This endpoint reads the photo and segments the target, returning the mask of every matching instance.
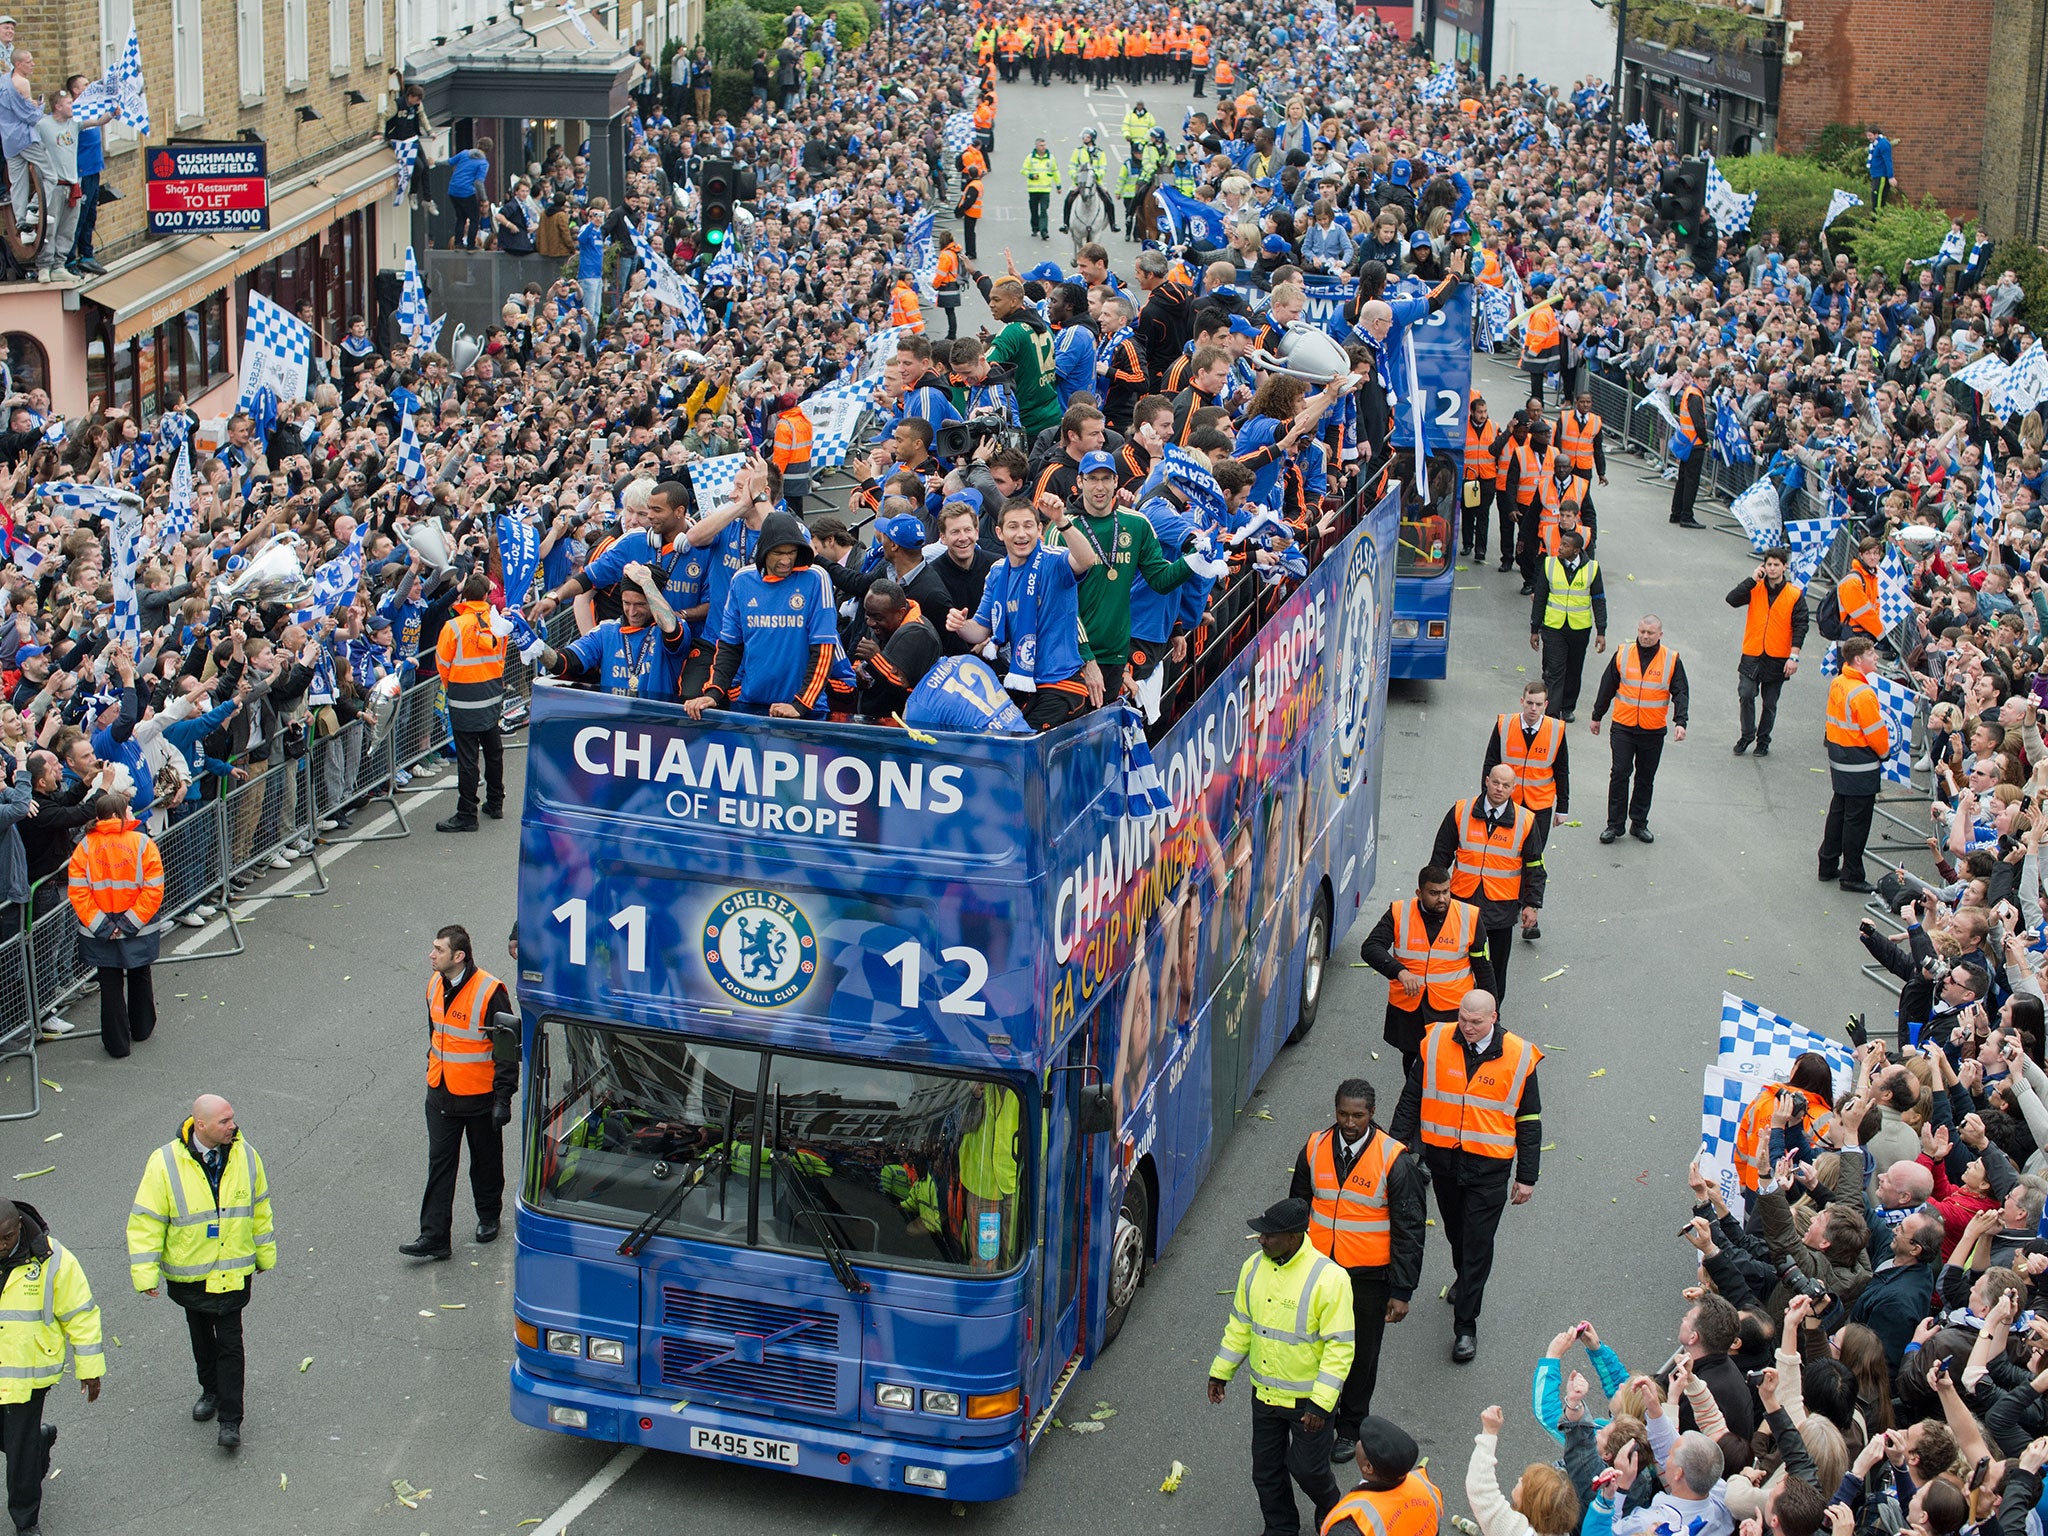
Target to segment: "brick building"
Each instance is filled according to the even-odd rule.
[[[2041,0],[1993,0],[1980,189],[1985,221],[1993,238],[2048,242],[2048,5]]]
[[[1901,187],[1914,201],[1931,194],[1953,211],[1973,217],[1979,205],[1979,166],[1987,129],[1987,79],[1991,71],[1994,8],[2041,14],[2038,0],[1843,0],[1764,0],[1761,9],[1720,5],[1662,6],[1647,26],[1633,20],[1624,50],[1624,120],[1642,119],[1657,136],[1676,140],[1683,152],[1730,156],[1772,150],[1796,155],[1832,123],[1875,123],[1892,139]],[[2038,70],[2033,97],[2005,105],[2014,114],[2042,112]]]
[[[1930,194],[1953,212],[1973,217],[1979,205],[1979,172],[1987,112],[1987,82],[1990,70],[1993,0],[1785,0],[1784,16],[1799,63],[1787,63],[1778,124],[1779,145],[1787,153],[1799,153],[1830,123],[1872,122],[1891,138],[1901,191],[1915,202]],[[2038,91],[2031,108],[2041,110]]]
[[[400,83],[459,50],[466,39],[511,27],[557,38],[569,23],[555,4],[532,0],[513,23],[509,0],[18,0],[16,40],[36,58],[33,85],[46,94],[72,73],[98,77],[118,60],[133,22],[149,94],[153,147],[169,140],[259,141],[267,147],[269,230],[151,238],[146,231],[143,146],[124,124],[107,125],[103,181],[118,197],[100,208],[95,248],[106,275],[55,282],[0,282],[0,350],[17,389],[46,386],[59,413],[80,415],[93,395],[152,419],[182,396],[205,416],[225,410],[235,395],[242,323],[251,290],[312,318],[323,350],[342,336],[352,315],[377,316],[380,274],[388,295],[408,244],[427,247],[431,234],[418,210],[394,207],[396,161],[381,135]],[[657,59],[663,42],[702,22],[701,0],[621,6],[614,2],[591,7],[594,119],[612,97],[623,107],[630,41],[645,39]],[[519,164],[551,144],[611,137],[604,122],[493,116],[484,130],[443,95],[427,147],[437,161],[482,131],[511,129]],[[494,163],[489,195],[502,194],[500,168]],[[574,75],[580,62],[564,57],[558,67]]]

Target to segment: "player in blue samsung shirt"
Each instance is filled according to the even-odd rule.
[[[1030,734],[1032,729],[989,665],[973,655],[955,655],[938,661],[912,691],[902,715],[906,726],[915,729],[975,734]]]
[[[646,503],[647,526],[621,535],[588,563],[584,571],[547,590],[535,603],[529,617],[535,621],[544,620],[563,601],[620,585],[629,565],[646,565],[658,579],[662,595],[681,621],[701,624],[712,562],[694,539],[686,538],[688,488],[679,481],[665,480],[654,487]]]
[[[1048,492],[1035,503],[1014,500],[1004,508],[999,529],[1007,557],[990,569],[977,612],[955,609],[947,615],[947,629],[976,647],[992,640],[1008,653],[1007,689],[1018,698],[1027,723],[1043,731],[1083,713],[1092,704],[1081,645],[1077,590],[1080,576],[1099,562],[1099,556],[1088,535],[1069,514],[1062,499]],[[1063,550],[1043,544],[1043,526],[1047,520],[1066,542]]]
[[[690,632],[664,594],[660,575],[646,563],[635,561],[625,565],[621,590],[622,618],[605,622],[561,651],[544,645],[540,659],[550,674],[575,682],[594,683],[605,693],[672,702],[678,699],[683,666],[689,651]]]
[[[703,691],[685,701],[685,709],[696,719],[711,707],[732,707],[782,718],[816,717],[825,713],[828,686],[836,673],[851,680],[839,642],[836,611],[827,582],[810,570],[814,558],[803,526],[794,515],[773,512],[761,522],[752,569],[733,576],[718,629],[711,678]]]

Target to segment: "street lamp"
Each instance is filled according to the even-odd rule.
[[[1619,122],[1622,108],[1624,55],[1628,0],[1589,0],[1595,7],[1604,10],[1612,6],[1616,14],[1617,41],[1610,98],[1607,155],[1606,188],[1609,193],[1613,191],[1616,181]]]

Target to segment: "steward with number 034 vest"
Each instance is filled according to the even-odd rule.
[[[106,1374],[101,1316],[84,1270],[76,1256],[52,1237],[37,1208],[17,1200],[18,1229],[10,1252],[0,1253],[0,1404],[27,1404],[35,1391],[53,1386],[62,1376],[68,1354],[79,1382],[96,1381]]]
[[[1430,862],[1452,870],[1452,896],[1478,906],[1484,926],[1495,930],[1517,923],[1522,906],[1541,908],[1548,877],[1543,858],[1545,840],[1532,813],[1509,798],[1495,806],[1484,794],[1455,802],[1439,826]]]
[[[1308,1201],[1312,1211],[1309,1240],[1318,1250],[1349,1270],[1388,1270],[1391,1296],[1407,1302],[1418,1284],[1426,1216],[1425,1188],[1409,1149],[1376,1126],[1369,1125],[1359,1146],[1345,1141],[1339,1128],[1328,1128],[1313,1134],[1297,1157],[1290,1195]]]
[[[224,1149],[217,1186],[201,1157],[193,1118],[187,1116],[177,1137],[148,1157],[126,1224],[132,1282],[139,1293],[152,1290],[161,1283],[199,1287],[213,1297],[246,1290],[254,1273],[274,1268],[278,1259],[270,1194],[263,1160],[238,1132]]]
[[[441,630],[436,644],[438,670],[443,682],[451,729],[456,732],[481,733],[498,729],[504,690],[503,675],[509,642],[493,628],[494,612],[487,600],[459,601],[449,622]]]

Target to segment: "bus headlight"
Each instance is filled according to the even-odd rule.
[[[1392,627],[1392,639],[1397,640],[1412,640],[1417,638],[1419,631],[1417,620],[1395,618]]]
[[[558,1405],[549,1407],[548,1416],[551,1424],[567,1428],[584,1429],[588,1428],[588,1416],[586,1410]]]
[[[578,1333],[551,1329],[545,1333],[547,1352],[580,1358],[584,1352],[584,1338]]]
[[[594,1362],[612,1365],[623,1365],[624,1345],[622,1341],[592,1337],[587,1342],[588,1358]]]
[[[878,1407],[908,1412],[913,1410],[915,1405],[915,1390],[907,1385],[880,1383],[875,1387],[875,1400]]]
[[[905,1468],[905,1480],[909,1485],[943,1492],[947,1486],[947,1475],[946,1470],[913,1466]]]
[[[922,1408],[926,1413],[938,1415],[957,1416],[961,1415],[961,1399],[958,1392],[927,1390],[922,1393]]]

